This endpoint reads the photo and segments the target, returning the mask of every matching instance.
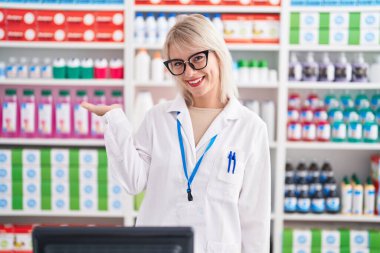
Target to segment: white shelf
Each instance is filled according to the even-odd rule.
[[[123,87],[125,81],[121,79],[2,79],[0,81],[0,85],[38,85],[61,86],[98,86],[104,87],[109,86]]]
[[[122,50],[124,47],[124,43],[115,43],[111,42],[107,43],[99,42],[93,42],[89,43],[83,42],[43,42],[31,41],[27,42],[23,41],[22,42],[16,41],[1,41],[0,44],[0,48],[25,48],[29,49],[36,48],[49,48],[72,49],[118,49]]]
[[[135,82],[136,86],[136,87],[149,88],[153,88],[162,87],[167,88],[165,87],[171,88],[175,88],[175,83],[171,81],[157,82],[152,81],[149,81],[145,82],[141,82],[143,83]],[[259,89],[257,88],[264,89],[269,88],[273,89],[278,88],[279,84],[277,83],[264,83],[260,84],[237,84],[237,87],[240,89]],[[0,83],[1,85],[1,81]]]
[[[238,82],[237,87],[240,89],[263,89],[270,88],[275,89],[279,87],[279,84],[277,83],[267,83],[251,84],[239,84]]]
[[[335,89],[354,90],[358,90],[365,89],[369,90],[372,89],[376,89],[376,90],[380,89],[380,84],[378,83],[356,83],[340,82],[342,83],[336,82],[288,82],[288,83],[287,87],[291,89]]]
[[[267,6],[269,7],[261,6],[228,6],[206,5],[135,5],[135,12],[176,12],[181,11],[179,12],[194,13],[281,13],[281,7],[275,7]]]
[[[5,138],[1,137],[0,140],[0,145],[7,145],[38,146],[60,146],[83,147],[89,147],[87,146],[96,147],[104,147],[104,139],[69,139],[47,138],[46,139],[40,138]]]
[[[376,11],[380,11],[380,6],[293,6],[288,10],[291,12],[337,12],[335,11],[342,12],[359,12]]]
[[[332,52],[339,52],[343,51],[348,52],[379,52],[380,50],[380,45],[290,45],[289,48],[290,51],[311,51]]]
[[[330,214],[323,214],[319,215],[313,214],[285,214],[284,216],[284,220],[287,221],[300,221],[305,222],[303,221],[320,222],[345,222],[376,223],[380,223],[380,216],[353,216],[337,214],[336,215]]]
[[[289,149],[306,149],[313,150],[311,149],[318,150],[375,150],[379,151],[380,149],[380,143],[353,143],[347,142],[339,143],[329,142],[325,143],[315,142],[287,142],[286,144],[286,148]]]
[[[82,4],[49,4],[41,3],[37,4],[29,3],[2,3],[2,8],[8,9],[12,9],[45,10],[73,10],[77,11],[81,10],[88,11],[123,11],[124,9],[124,5],[122,4]]]
[[[232,51],[278,51],[281,49],[280,48],[279,44],[269,44],[249,43],[231,43],[227,44],[228,49]],[[142,48],[149,50],[162,50],[163,46],[164,45],[156,44],[145,44],[134,47],[136,50]]]
[[[143,82],[139,82],[141,83],[134,81],[136,87],[150,88],[163,87],[174,88],[175,86],[174,82],[170,81],[158,82],[151,81]]]
[[[58,211],[48,211],[44,210],[36,211],[19,211],[13,210],[11,211],[0,211],[0,217],[32,217],[68,217],[95,218],[99,217],[100,218],[124,218],[124,214],[111,213],[106,211],[102,212],[101,211],[97,212],[79,211],[68,211],[64,212]]]

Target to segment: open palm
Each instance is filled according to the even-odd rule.
[[[121,108],[123,107],[119,104],[105,105],[95,105],[91,103],[86,102],[82,102],[81,105],[84,108],[93,113],[94,113],[99,116],[103,116],[105,114],[109,111],[116,108]]]

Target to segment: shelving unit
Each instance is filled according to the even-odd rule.
[[[125,0],[124,5],[84,5],[16,4],[2,3],[2,8],[34,9],[51,10],[65,10],[124,11],[124,43],[71,43],[67,42],[53,43],[0,41],[0,56],[2,51],[11,48],[42,51],[48,49],[69,49],[70,51],[89,50],[117,53],[124,59],[124,80],[78,80],[12,79],[0,80],[0,86],[34,85],[53,86],[93,86],[100,87],[104,86],[123,87],[125,110],[128,117],[132,118],[136,91],[141,89],[159,93],[173,91],[175,87],[174,82],[166,81],[161,83],[151,82],[138,83],[133,79],[134,67],[133,60],[137,50],[143,48],[150,50],[162,50],[162,45],[134,44],[133,25],[135,12],[162,12],[201,13],[265,13],[280,14],[281,18],[280,39],[280,44],[227,44],[232,55],[249,53],[254,57],[258,55],[269,55],[276,60],[279,79],[278,83],[252,85],[248,87],[238,83],[239,90],[243,93],[254,96],[265,96],[269,94],[276,99],[276,140],[270,144],[273,172],[272,184],[273,200],[271,219],[272,223],[273,253],[278,253],[282,252],[282,235],[285,222],[302,223],[306,222],[311,225],[316,222],[334,222],[342,224],[346,222],[364,224],[374,223],[380,226],[380,217],[371,217],[332,215],[313,215],[285,214],[283,210],[284,180],[285,176],[284,169],[288,156],[304,152],[328,154],[333,157],[336,151],[355,156],[356,151],[364,156],[380,151],[380,143],[346,143],[288,142],[286,137],[287,105],[287,100],[290,90],[315,91],[331,90],[335,92],[343,90],[358,91],[362,90],[371,91],[380,90],[380,83],[336,83],[314,82],[288,82],[289,52],[338,52],[342,51],[350,53],[360,52],[375,53],[380,53],[380,46],[313,46],[289,45],[289,18],[291,12],[298,12],[311,11],[315,12],[336,11],[380,11],[380,7],[290,7],[288,1],[282,0],[282,7],[192,6],[183,6],[143,5],[135,5],[133,0]],[[97,139],[26,139],[0,138],[0,147],[21,145],[26,146],[78,147],[104,147],[104,141]],[[93,217],[101,219],[114,218],[122,218],[118,215],[106,214],[100,212],[90,213],[71,212],[67,213],[39,212],[11,212],[0,213],[0,217],[35,217],[39,219],[46,217]],[[126,201],[128,202],[123,219],[124,225],[132,226],[138,214],[133,208],[133,197],[129,196]],[[350,161],[341,161],[347,165]],[[334,159],[341,159],[341,155]]]

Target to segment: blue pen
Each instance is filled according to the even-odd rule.
[[[232,156],[232,152],[231,150],[228,156],[229,161],[228,162],[228,168],[227,173],[231,172],[230,171],[231,162]]]
[[[236,165],[236,152],[234,152],[232,158],[232,159],[234,162],[232,173],[233,174],[234,174]]]

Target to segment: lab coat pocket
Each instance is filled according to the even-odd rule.
[[[208,242],[207,245],[207,253],[237,253],[241,252],[240,245],[239,243],[228,243],[212,242]]]
[[[242,182],[244,173],[246,158],[245,153],[237,148],[230,147],[222,149],[222,154],[220,160],[216,161],[217,179],[229,184],[242,186]]]

